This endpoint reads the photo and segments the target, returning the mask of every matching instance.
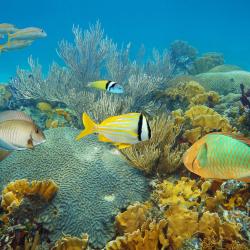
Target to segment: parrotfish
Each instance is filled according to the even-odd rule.
[[[33,149],[36,146],[44,142],[45,142],[45,137],[42,131],[37,127],[29,116],[22,112],[14,111],[7,111],[0,113],[0,160],[4,159],[11,152],[17,150]]]
[[[105,142],[110,142],[116,146],[120,149],[128,147],[141,141],[149,140],[151,137],[151,130],[148,122],[146,118],[143,114],[139,113],[130,113],[117,116],[110,117],[106,119],[99,124],[97,124],[85,113],[83,113],[82,120],[83,120],[83,124],[85,128],[76,138],[76,141],[90,134],[94,133],[98,133],[98,137],[100,141]]]
[[[11,33],[16,31],[17,29],[13,24],[5,23],[1,23],[0,26],[0,34],[6,34]]]
[[[98,80],[100,81],[96,81],[88,83],[88,87],[96,88],[97,89],[106,90],[106,91],[111,93],[120,94],[124,93],[124,90],[122,86],[116,82],[107,80]]]
[[[8,36],[8,41],[10,42],[12,40],[34,40],[38,38],[43,38],[47,36],[46,32],[42,29],[34,27],[30,27],[28,28],[20,29],[15,32],[16,33],[10,34]]]
[[[248,139],[233,135],[228,135],[220,133],[212,133],[203,137],[194,143],[185,153],[183,157],[183,161],[186,167],[192,172],[204,178],[221,179],[235,179],[250,182],[250,139]]]

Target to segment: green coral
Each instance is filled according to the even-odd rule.
[[[212,90],[224,95],[231,93],[240,93],[240,84],[244,82],[246,89],[250,88],[250,72],[238,70],[239,71],[221,72],[209,72],[200,74],[196,76],[196,78],[203,87],[207,90]]]
[[[18,179],[27,178],[28,180],[41,179],[53,179],[59,187],[57,195],[53,201],[40,217],[39,221],[44,223],[51,231],[51,236],[53,241],[57,240],[63,233],[77,236],[85,232],[89,234],[91,243],[94,248],[99,247],[103,247],[107,241],[111,239],[114,235],[113,217],[119,210],[136,201],[142,201],[148,197],[148,181],[139,171],[129,166],[125,160],[120,156],[113,153],[113,148],[111,145],[99,142],[95,136],[90,136],[80,141],[75,141],[75,137],[80,131],[76,129],[68,128],[58,128],[45,131],[47,142],[38,146],[33,150],[21,151],[15,152],[8,158],[1,162],[0,190],[9,182]]]
[[[208,71],[211,72],[226,72],[235,71],[242,70],[239,66],[235,65],[224,64],[220,65],[219,65],[215,67],[214,67],[210,70]]]

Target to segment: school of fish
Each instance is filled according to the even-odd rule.
[[[6,36],[8,40],[3,43],[0,43],[0,53],[14,50],[24,48],[31,45],[34,41],[35,40],[39,38],[43,38],[47,36],[46,32],[42,29],[34,27],[30,27],[22,29],[20,29],[16,28],[13,24],[5,23],[1,23],[0,26],[0,39],[4,39]]]

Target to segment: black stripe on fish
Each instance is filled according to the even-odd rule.
[[[138,126],[138,130],[137,133],[139,142],[140,141],[142,140],[141,136],[142,132],[142,128],[143,118],[142,112],[139,117]]]
[[[110,80],[109,85],[107,90],[110,91],[113,87],[114,89],[115,85],[117,85],[117,83],[112,81],[111,82]]]
[[[150,128],[148,120],[146,119],[147,126],[148,132],[148,139],[152,138],[151,137],[151,128]]]
[[[111,83],[110,79],[109,82],[108,80],[105,87],[107,91],[109,87],[110,82]]]

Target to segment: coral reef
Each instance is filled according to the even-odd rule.
[[[247,87],[245,88],[250,88],[250,73],[246,71],[240,70],[241,71],[237,70],[236,71],[222,72],[209,72],[196,75],[196,78],[198,81],[207,91],[212,90],[224,95],[231,93],[239,93],[240,91],[240,84],[243,83]]]
[[[33,196],[39,196],[43,199],[48,202],[49,201],[53,198],[56,193],[58,189],[58,187],[54,182],[50,180],[46,181],[33,181],[30,183],[25,179],[21,179],[23,180],[17,180],[13,182],[8,183],[8,185],[3,189],[2,194],[2,198],[1,205],[6,211],[11,212],[17,207],[20,205],[23,200],[24,197]]]
[[[83,234],[81,238],[73,237],[69,236],[65,236],[61,239],[56,242],[54,248],[53,246],[52,250],[86,250],[88,245],[88,236],[87,234]]]
[[[170,47],[170,53],[169,51],[170,56],[170,60],[171,62],[174,66],[174,70],[175,74],[182,73],[182,74],[188,72],[197,55],[197,51],[194,47],[190,46],[187,42],[179,40],[177,40],[173,42]]]
[[[166,220],[162,220],[157,223],[156,221],[147,221],[142,225],[141,229],[136,230],[132,233],[126,234],[124,236],[118,237],[113,241],[109,242],[106,246],[106,250],[132,250],[136,249],[141,250],[152,250],[165,249],[169,246],[169,242],[164,233],[165,229],[166,231],[167,224]]]
[[[163,92],[157,94],[157,99],[159,99],[161,103],[164,103],[170,110],[181,108],[185,108],[188,106],[198,105],[201,104],[205,104],[211,107],[219,103],[220,97],[217,92],[211,91],[205,91],[205,89],[196,81],[190,80],[192,81],[187,81],[184,83],[180,83],[173,87],[168,88]]]
[[[192,67],[189,72],[190,73],[195,75],[198,74],[202,73],[207,72],[213,68],[217,66],[225,64],[224,63],[224,58],[223,54],[218,53],[214,52],[210,52],[208,53],[207,53],[198,58],[193,62]]]
[[[158,116],[151,121],[150,124],[152,132],[152,138],[148,141],[142,142],[125,149],[122,149],[121,152],[132,164],[135,167],[144,171],[148,174],[157,173],[161,175],[165,175],[173,172],[182,165],[182,154],[186,148],[185,145],[176,145],[176,138],[179,134],[181,130],[181,127],[175,124],[173,120],[169,117],[163,114]]]
[[[216,66],[208,71],[209,72],[224,72],[237,71],[242,70],[239,66],[235,65],[224,64]]]
[[[131,206],[123,213],[118,217],[124,222],[125,218],[129,218],[129,223],[125,223],[125,231],[123,231],[123,235],[110,242],[106,246],[107,249],[117,250],[134,249],[148,249],[147,245],[151,247],[150,249],[210,249],[249,249],[250,243],[245,230],[249,224],[249,220],[232,219],[232,216],[228,217],[228,213],[235,213],[235,211],[244,211],[245,215],[248,213],[246,204],[241,210],[235,210],[235,208],[225,209],[230,189],[235,195],[239,193],[248,200],[250,195],[241,193],[243,189],[250,187],[245,184],[243,188],[241,183],[236,181],[228,181],[220,185],[215,185],[216,183],[209,181],[202,181],[192,180],[186,177],[184,177],[174,183],[167,180],[157,183],[151,198],[151,207],[146,209],[146,215],[144,210],[134,208],[146,208],[144,204],[135,204],[135,207]],[[213,204],[214,212],[209,211],[208,205]],[[136,224],[137,218],[140,218],[140,223]],[[209,198],[210,202],[206,203]],[[149,226],[150,230],[146,230]]]
[[[88,233],[91,245],[95,247],[102,247],[110,239],[114,236],[114,227],[112,219],[115,214],[121,209],[136,201],[142,201],[148,197],[148,180],[137,170],[131,167],[120,157],[113,154],[112,146],[97,141],[97,138],[93,135],[78,142],[73,140],[80,131],[76,129],[66,128],[58,128],[45,131],[47,141],[32,151],[23,151],[15,152],[1,163],[0,189],[1,189],[9,182],[16,179],[27,178],[28,180],[39,179],[48,179],[52,178],[57,184],[60,191],[49,205],[45,211],[39,215],[38,220],[46,228],[51,231],[50,237],[54,241],[58,239],[62,233],[78,236],[83,233]]]
[[[1,84],[0,82],[0,109],[3,109],[6,105],[6,104],[9,100],[11,98],[11,94],[9,90],[8,89],[8,85],[5,84]]]

